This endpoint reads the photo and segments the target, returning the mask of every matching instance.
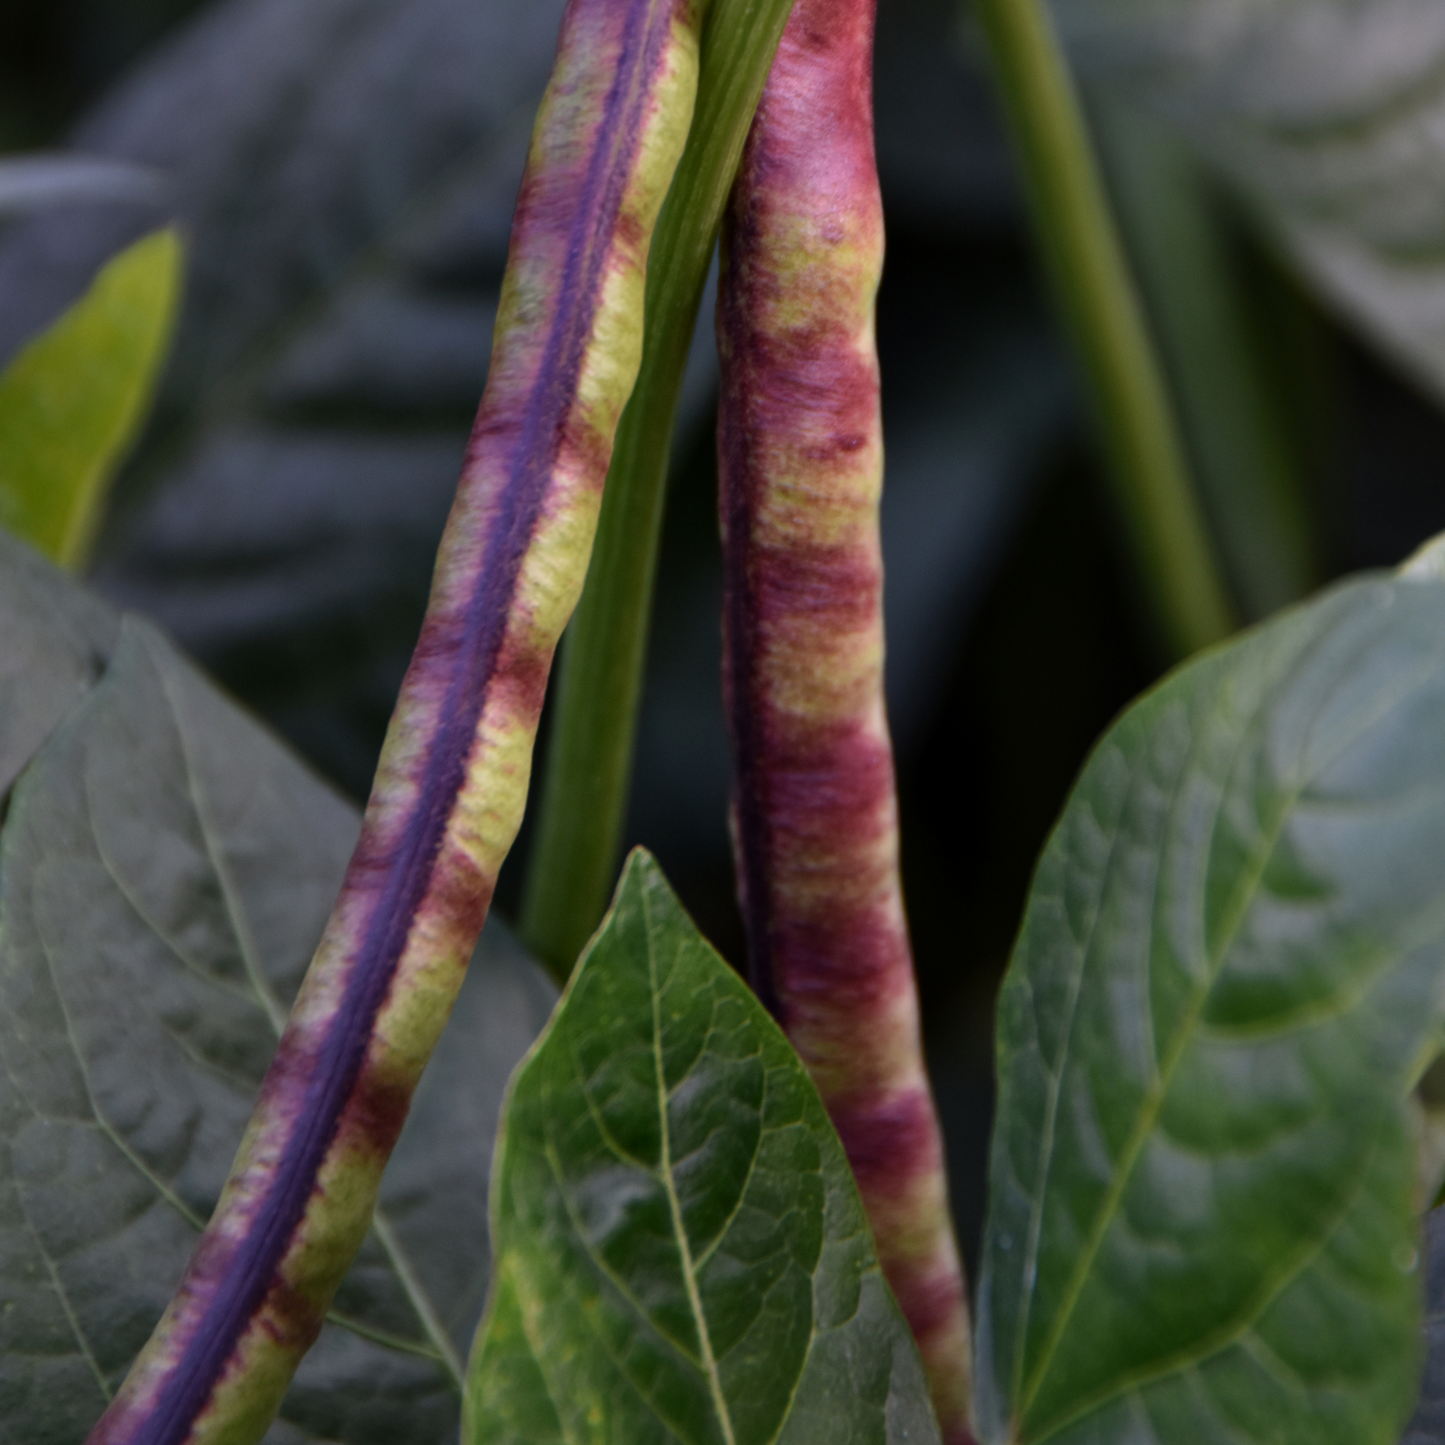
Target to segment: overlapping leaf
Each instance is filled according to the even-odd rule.
[[[1395,1441],[1417,1391],[1419,1308],[1414,1150],[1405,1096],[1439,1039],[1445,952],[1445,587],[1432,580],[1365,581],[1350,584],[1178,672],[1124,716],[1087,765],[1041,863],[998,1012],[1000,1093],[980,1294],[980,1402],[989,1442],[1365,1445]]]
[[[1445,9],[1433,0],[1054,0],[1078,65],[1095,82],[1125,91],[1175,120],[1200,149],[1235,181],[1308,273],[1362,327],[1436,393],[1445,397],[1445,58]]]
[[[564,1003],[513,1082],[500,1141],[492,1204],[497,1255],[494,1289],[472,1361],[463,1434],[467,1445],[547,1445],[583,1439],[721,1445],[934,1441],[938,1438],[917,1353],[879,1270],[863,1210],[839,1142],[799,1059],[753,995],[695,930],[650,857],[636,852],[627,866],[612,911],[575,975]]]
[[[0,1440],[26,1445],[79,1443],[165,1305],[223,1182],[289,1002],[327,915],[358,828],[355,813],[199,676],[149,626],[127,619],[105,671],[50,737],[15,788],[0,847],[0,1297]],[[551,989],[497,928],[490,929],[387,1174],[378,1229],[340,1291],[333,1320],[298,1375],[270,1441],[441,1442],[456,1428],[463,1353],[480,1312],[489,1266],[484,1200],[495,1121],[506,1076],[550,1009]],[[0,636],[0,654],[57,696],[84,691],[94,655],[79,648],[49,657],[47,632],[13,607],[21,626]],[[99,650],[111,642],[100,609],[34,562],[36,610],[67,590],[74,631]],[[0,580],[20,593],[25,574],[5,555]]]

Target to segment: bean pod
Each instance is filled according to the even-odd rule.
[[[439,557],[425,623],[393,717],[360,838],[338,902],[286,1029],[224,1193],[171,1306],[91,1437],[92,1445],[155,1445],[260,1439],[368,1227],[382,1170],[403,1124],[417,1080],[450,1011],[490,903],[497,873],[520,825],[541,702],[554,650],[583,582],[616,425],[635,381],[641,352],[643,280],[651,232],[690,125],[696,86],[700,0],[571,0],[563,21],[557,60],[537,124],[517,207],[489,377]]]
[[[779,1019],[811,1072],[853,1164],[885,1271],[920,1346],[946,1440],[969,1441],[969,1326],[962,1275],[949,1214],[941,1138],[921,1051],[917,996],[900,886],[894,769],[883,700],[882,570],[877,528],[883,459],[873,312],[883,257],[883,229],[872,133],[871,63],[875,0],[797,0],[764,92],[725,223],[718,329],[723,368],[719,439],[725,567],[725,691],[735,758],[734,841],[753,985]]]

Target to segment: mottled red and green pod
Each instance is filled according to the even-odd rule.
[[[696,86],[699,0],[570,0],[518,203],[489,379],[440,552],[428,614],[388,735],[362,832],[341,896],[284,1035],[227,1187],[175,1299],[92,1438],[96,1445],[259,1440],[368,1226],[381,1172],[403,1122],[417,1079],[449,1013],[522,814],[538,717],[553,651],[583,583],[615,428],[640,364],[644,270],[652,228],[688,131]]]
[[[923,1352],[946,1439],[969,1440],[969,1337],[963,1280],[948,1208],[941,1138],[921,1051],[917,998],[900,887],[894,771],[883,698],[882,574],[878,530],[882,451],[873,313],[884,242],[870,114],[874,0],[798,0],[755,119],[724,230],[724,276],[717,317],[723,369],[719,440],[726,578],[725,679],[736,766],[734,834],[752,977],[811,1071],[855,1169],[886,1273]]]

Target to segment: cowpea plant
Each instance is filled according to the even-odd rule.
[[[1040,862],[998,1012],[999,1088],[973,1356],[902,910],[892,761],[884,710],[878,508],[882,465],[873,308],[883,250],[870,104],[870,0],[571,0],[523,178],[487,383],[421,631],[365,815],[358,819],[155,632],[117,615],[22,544],[0,537],[0,1441],[1418,1442],[1440,1439],[1437,1360],[1421,1400],[1423,1272],[1438,1306],[1439,1249],[1421,1271],[1420,1215],[1437,1190],[1413,1092],[1438,1051],[1445,1007],[1445,542],[1420,551],[1400,572],[1341,584],[1177,668],[1107,732],[1085,767]],[[614,671],[600,619],[645,617],[655,525],[626,545],[628,519],[656,515],[685,347],[719,230],[725,680],[737,788],[733,820],[750,989],[696,932],[656,861],[637,851],[600,923],[589,886],[556,887],[615,852],[616,806],[585,806],[555,783],[539,864],[561,915],[527,930],[563,986],[562,996],[486,912],[519,823],[552,653],[586,578],[559,722],[561,770],[623,775],[636,634]],[[1059,279],[1142,543],[1194,521],[1183,455],[1043,12],[1022,3],[983,6]],[[175,239],[167,233],[125,255],[1,378],[0,492],[42,550],[75,565],[93,530],[99,487],[134,427],[174,303]],[[1177,638],[1227,627],[1222,590],[1192,600],[1153,571]],[[1208,548],[1189,532],[1176,553],[1209,578]]]

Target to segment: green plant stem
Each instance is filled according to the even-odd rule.
[[[1092,395],[1121,508],[1167,643],[1181,656],[1219,640],[1234,628],[1231,606],[1192,484],[1170,401],[1108,205],[1079,101],[1044,0],[973,0],[985,34],[1023,172],[1038,237]]]
[[[1319,549],[1286,428],[1255,342],[1223,219],[1198,165],[1181,140],[1138,108],[1107,98],[1090,96],[1090,116],[1120,225],[1173,388],[1206,509],[1234,589],[1247,615],[1254,621],[1311,592],[1320,579]]]
[[[654,235],[646,285],[644,352],[637,383],[619,426],[584,592],[563,645],[536,842],[529,863],[519,931],[525,944],[559,979],[565,979],[605,910],[618,855],[628,790],[674,421],[688,352],[727,196],[792,0],[714,0],[704,28],[698,97],[689,139]]]

